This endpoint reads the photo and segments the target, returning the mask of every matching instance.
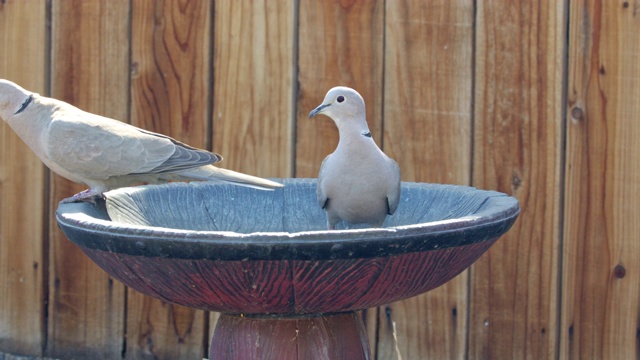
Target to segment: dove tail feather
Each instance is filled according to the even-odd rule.
[[[272,190],[283,187],[282,184],[269,180],[241,173],[226,169],[218,168],[210,165],[197,168],[173,173],[187,180],[214,181],[220,181],[230,183],[241,186],[249,187],[261,190]]]

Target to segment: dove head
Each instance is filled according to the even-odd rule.
[[[340,128],[340,123],[344,120],[360,119],[365,121],[366,125],[365,104],[363,99],[359,93],[353,89],[347,87],[339,86],[329,90],[324,99],[322,104],[310,112],[309,116],[310,118],[318,114],[323,114],[331,118]]]
[[[18,85],[8,80],[0,79],[0,118],[5,121],[9,120],[12,116],[17,114],[24,110],[31,100],[33,95],[33,94],[24,89]]]

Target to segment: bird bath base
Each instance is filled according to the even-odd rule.
[[[291,318],[285,317],[249,317],[241,315],[221,314],[211,341],[209,360],[236,359],[264,359],[268,360],[293,359],[342,359],[365,360],[370,359],[368,341],[362,318],[355,312],[348,313]]]
[[[315,201],[315,181],[306,179],[285,179],[285,188],[274,191],[262,191],[228,185],[206,183],[176,184],[121,189],[107,193],[106,202],[59,205],[56,217],[64,233],[105,271],[129,287],[160,300],[199,309],[222,313],[213,335],[210,351],[210,359],[370,359],[363,320],[354,312],[415,296],[444,284],[469,266],[509,229],[519,214],[518,201],[504,194],[465,187],[430,184],[403,183],[400,205],[395,215],[386,219],[385,228],[326,231],[325,215]]]

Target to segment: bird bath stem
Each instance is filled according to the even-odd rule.
[[[315,202],[315,180],[286,179],[285,188],[270,192],[210,183],[173,184],[122,189],[105,194],[108,200],[94,205],[86,203],[60,205],[56,217],[64,233],[105,271],[129,287],[161,300],[203,310],[223,312],[212,337],[210,359],[370,359],[363,322],[356,311],[390,303],[420,294],[444,284],[469,266],[509,229],[519,214],[518,201],[504,194],[465,187],[432,184],[404,183],[398,212],[386,220],[385,228],[325,231],[325,215]]]
[[[370,359],[367,335],[362,318],[355,312],[348,312],[339,314],[297,317],[245,316],[237,315],[221,314],[211,341],[209,360],[228,359],[347,359],[360,360]]]

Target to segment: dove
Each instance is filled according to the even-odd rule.
[[[309,119],[321,113],[334,120],[339,132],[339,142],[335,151],[323,160],[318,176],[317,193],[318,204],[326,211],[328,229],[334,230],[336,224],[342,220],[352,224],[366,223],[374,227],[381,227],[387,215],[392,215],[396,210],[400,199],[401,183],[400,169],[397,163],[386,155],[375,143],[368,128],[364,101],[358,92],[351,88],[339,86],[329,90],[321,104],[309,113]]]
[[[93,202],[95,198],[112,189],[144,183],[161,183],[169,181],[218,181],[267,190],[283,187],[280,183],[216,167],[212,165],[222,160],[221,155],[195,148],[164,135],[145,130],[119,121],[87,112],[64,102],[28,91],[10,81],[0,79],[0,117],[19,136],[50,170],[69,180],[87,185],[89,189],[62,200],[62,203],[81,201]]]

